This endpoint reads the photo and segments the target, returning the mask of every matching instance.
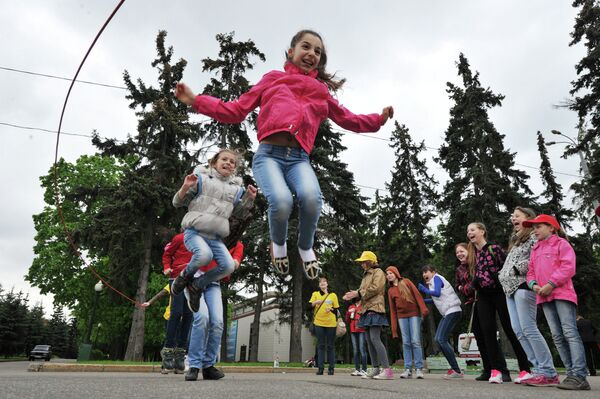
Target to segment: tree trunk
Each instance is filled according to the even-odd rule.
[[[303,286],[303,273],[302,266],[296,258],[297,257],[290,257],[290,268],[293,275],[292,286],[292,305],[289,358],[290,362],[302,362],[302,349],[301,334],[303,322],[302,290]]]
[[[143,308],[135,306],[133,313],[132,323],[125,356],[125,361],[143,361],[145,317],[145,313]],[[146,227],[142,237],[144,248],[144,252],[140,274],[138,280],[138,287],[135,298],[138,303],[145,302],[151,259],[151,255],[153,232],[153,228],[149,223]]]
[[[228,282],[221,282],[222,297],[223,317],[223,333],[221,338],[220,359],[221,362],[228,362],[227,349],[228,327],[228,305],[229,299],[232,294],[230,291]]]
[[[249,346],[249,362],[258,362],[259,337],[260,327],[260,320],[262,311],[263,293],[264,286],[263,282],[264,276],[264,266],[260,264],[259,277],[256,289],[256,301],[254,311],[254,318],[252,323],[251,330]]]

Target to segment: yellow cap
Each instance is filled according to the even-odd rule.
[[[377,263],[377,257],[373,252],[369,251],[363,251],[361,255],[358,259],[355,259],[356,263],[357,262],[371,261]]]

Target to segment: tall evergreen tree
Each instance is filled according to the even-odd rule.
[[[439,162],[449,174],[449,179],[444,186],[440,208],[449,213],[443,232],[447,247],[464,240],[467,225],[472,222],[479,221],[486,224],[490,240],[505,244],[511,228],[507,220],[514,207],[531,202],[529,197],[532,193],[526,184],[528,175],[514,167],[514,154],[505,149],[503,143],[504,135],[499,133],[489,119],[488,109],[501,105],[504,96],[482,87],[479,78],[479,73],[472,74],[467,58],[461,53],[457,64],[458,74],[462,80],[462,86],[447,82],[447,91],[454,104],[450,111],[450,122],[445,134],[445,142],[439,150]]]
[[[576,18],[570,46],[584,42],[587,51],[585,55],[576,66],[577,80],[573,81],[570,93],[574,98],[569,107],[577,112],[580,120],[580,131],[578,135],[577,145],[567,148],[565,155],[573,155],[577,153],[586,160],[589,171],[584,171],[584,179],[572,186],[581,204],[579,212],[586,224],[594,219],[596,231],[600,230],[600,218],[589,219],[590,212],[600,203],[600,34],[600,4],[595,0],[576,0],[571,4],[576,8],[580,8]]]
[[[383,198],[379,217],[381,233],[378,240],[379,244],[378,255],[381,259],[383,264],[397,265],[402,274],[413,281],[420,281],[420,268],[432,257],[430,252],[434,243],[434,235],[428,226],[434,215],[438,196],[435,189],[437,183],[428,173],[426,163],[420,157],[425,148],[425,143],[415,144],[410,136],[408,128],[395,122],[395,127],[391,138],[396,160],[392,172],[391,182],[385,184],[389,194]],[[432,313],[426,318],[425,328],[427,332],[425,348],[433,349],[435,330],[435,324]]]
[[[61,357],[65,357],[70,353],[69,342],[69,326],[66,321],[62,305],[55,304],[52,316],[48,324],[48,334],[49,342],[52,347],[53,353]]]
[[[435,188],[436,182],[428,173],[425,161],[419,158],[421,154],[425,149],[425,143],[415,144],[412,140],[408,128],[395,122],[395,127],[391,139],[396,159],[392,174],[391,182],[385,185],[390,194],[383,199],[383,205],[379,219],[384,222],[381,227],[382,233],[380,240],[381,244],[380,255],[384,263],[397,264],[403,273],[413,280],[420,275],[419,269],[430,257],[430,249],[433,243],[433,235],[428,225],[435,215],[434,211],[437,201],[437,194]]]
[[[163,233],[165,227],[176,227],[179,223],[183,214],[171,205],[172,196],[180,186],[183,177],[197,161],[195,154],[188,153],[187,145],[199,142],[201,135],[200,124],[190,122],[187,107],[176,100],[172,94],[173,87],[181,79],[187,62],[182,59],[172,64],[173,49],[165,47],[166,31],[160,31],[156,40],[157,56],[151,65],[157,69],[159,87],[148,86],[138,79],[136,85],[125,70],[124,80],[130,94],[126,96],[139,119],[136,135],[127,139],[125,143],[118,143],[114,140],[102,140],[96,136],[93,141],[103,154],[121,157],[136,156],[131,170],[124,175],[120,185],[110,194],[110,201],[98,213],[87,235],[89,241],[97,252],[107,257],[114,285],[134,297],[137,302],[144,302],[151,264],[160,264],[164,240]],[[145,313],[142,308],[134,307],[125,360],[139,360],[143,359]]]
[[[568,209],[563,208],[563,202],[564,196],[562,192],[562,187],[556,180],[549,159],[544,136],[538,130],[537,135],[537,144],[541,159],[540,174],[545,187],[544,191],[541,193],[541,197],[545,198],[547,202],[540,202],[539,207],[542,213],[554,215],[563,227],[570,227],[568,222],[574,213]]]
[[[235,41],[233,32],[215,35],[219,46],[219,51],[217,59],[209,58],[202,59],[203,71],[212,73],[216,76],[210,79],[210,83],[204,87],[203,94],[219,98],[224,101],[229,101],[237,98],[250,89],[251,85],[244,75],[255,66],[250,60],[255,57],[264,62],[265,57],[252,40],[242,41]],[[227,305],[235,299],[237,292],[233,286],[240,281],[240,276],[249,280],[243,282],[250,287],[255,287],[257,293],[262,292],[263,282],[261,277],[266,269],[266,257],[258,258],[254,255],[261,251],[256,248],[255,244],[263,241],[258,238],[264,235],[265,229],[264,206],[260,206],[255,213],[256,219],[248,229],[252,234],[244,237],[245,251],[244,269],[241,273],[237,273],[230,282],[221,283],[225,327],[228,323]],[[246,164],[250,164],[253,154],[250,150],[252,143],[248,133],[254,126],[256,115],[255,110],[249,117],[247,122],[236,124],[223,124],[213,120],[203,126],[205,142],[213,146],[227,147],[239,150],[243,153]],[[228,331],[226,327],[222,336],[221,359],[227,359],[227,337]],[[256,337],[254,346],[250,345],[252,358],[258,349],[258,334],[260,323],[256,324],[253,332]],[[236,173],[243,175],[246,184],[253,183],[245,168],[245,164]],[[266,250],[262,248],[263,256]],[[259,301],[258,306],[263,303]]]

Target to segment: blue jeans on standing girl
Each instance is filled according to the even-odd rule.
[[[558,351],[561,359],[565,366],[568,376],[573,376],[586,380],[587,372],[584,347],[577,328],[576,319],[576,306],[573,302],[562,300],[552,300],[554,301],[542,303],[543,310],[552,334],[552,337]]]
[[[423,369],[423,355],[421,341],[421,324],[422,318],[419,316],[412,316],[414,317],[400,318],[398,320],[402,336],[404,363],[405,369],[411,369],[413,366],[417,369]]]
[[[298,247],[304,250],[312,249],[316,230],[322,207],[322,197],[319,183],[310,163],[309,156],[303,149],[299,148],[279,146],[268,144],[260,144],[253,159],[252,170],[259,187],[267,199],[269,205],[268,212],[270,238],[276,245],[285,245],[287,237],[288,221],[293,208],[293,195],[297,199],[299,208]]]
[[[456,324],[460,319],[463,311],[458,311],[446,315],[441,319],[435,334],[435,338],[450,366],[456,373],[462,373],[458,365],[452,345],[450,345],[448,337],[450,336]]]
[[[367,371],[367,360],[366,341],[365,332],[352,332],[351,336],[353,351],[353,356],[356,370]]]
[[[200,307],[198,312],[194,313],[194,320],[191,332],[188,357],[190,367],[196,368],[200,370],[216,365],[220,350],[221,340],[224,328],[222,299],[220,286],[218,282],[213,282],[206,287],[200,302]]]
[[[506,297],[507,305],[511,323],[514,332],[533,367],[534,374],[540,374],[550,378],[557,375],[553,362],[551,353],[549,347],[537,326],[537,312],[536,295],[533,291],[526,289],[519,289],[512,295]]]

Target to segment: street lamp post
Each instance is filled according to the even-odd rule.
[[[83,342],[79,347],[78,360],[89,360],[90,355],[92,346],[90,340],[91,336],[91,332],[96,311],[98,302],[99,296],[101,292],[104,287],[102,281],[98,281],[94,287],[95,293],[91,312],[89,317]]]

